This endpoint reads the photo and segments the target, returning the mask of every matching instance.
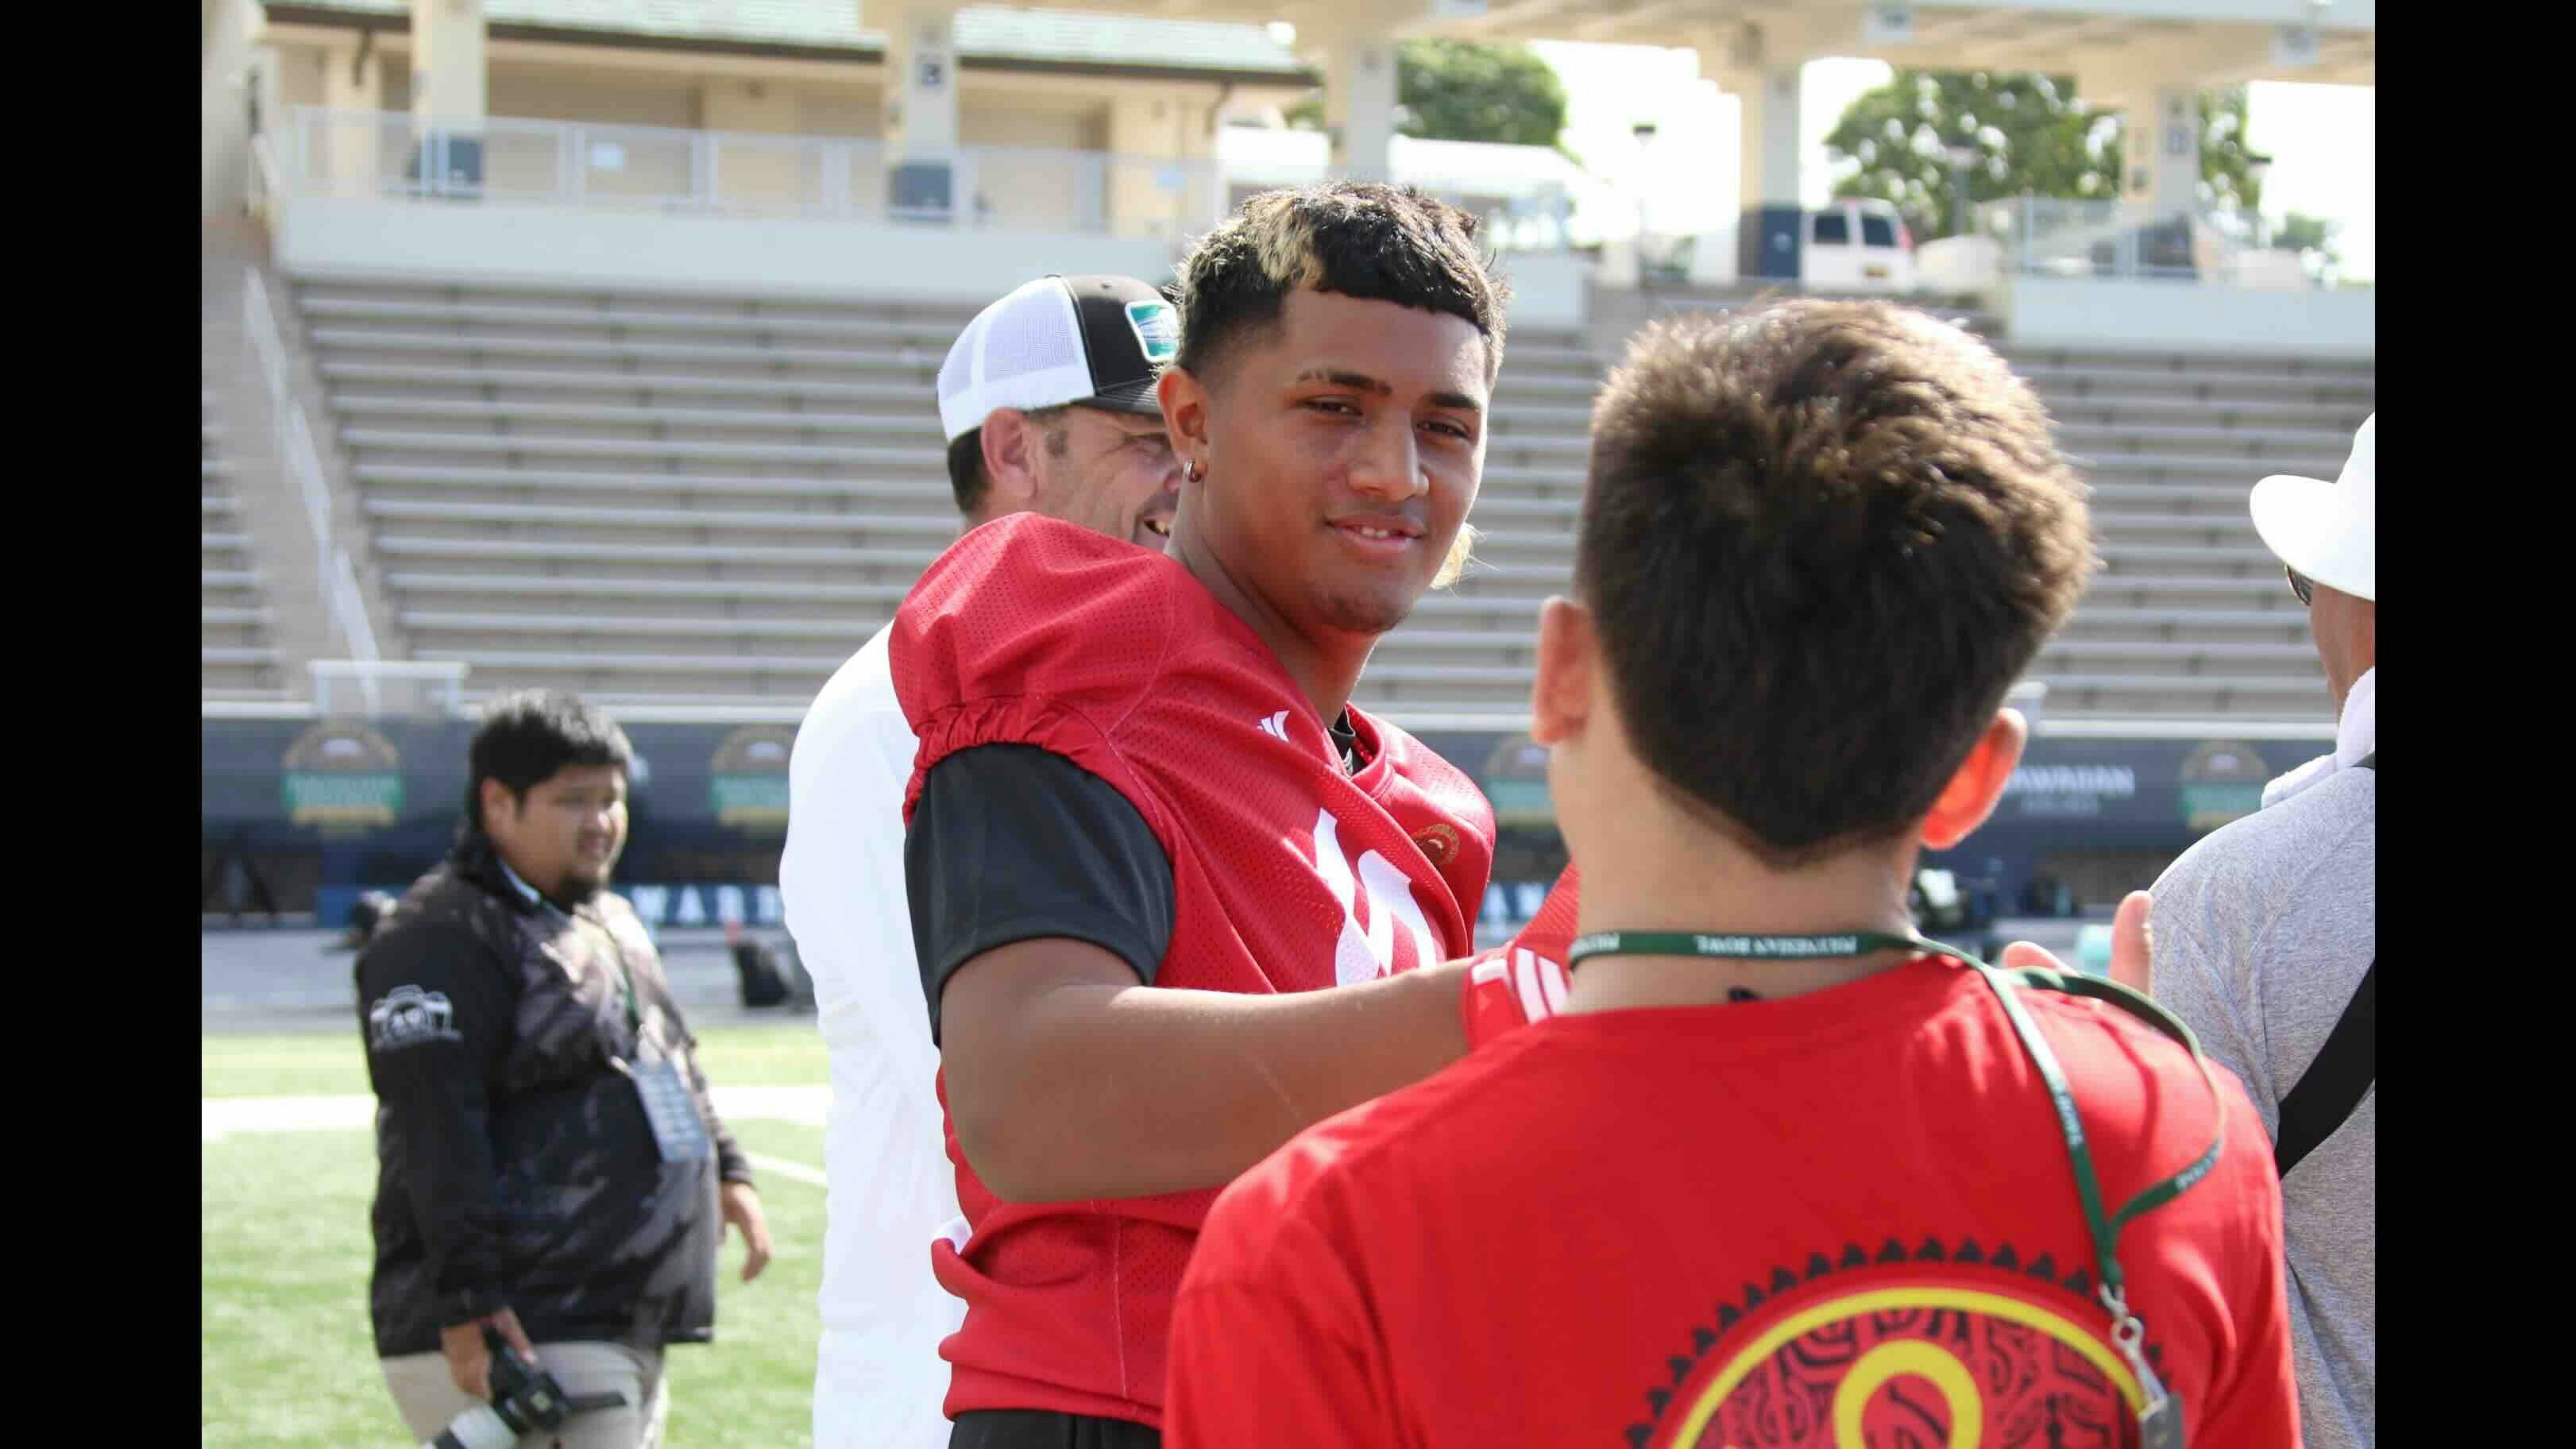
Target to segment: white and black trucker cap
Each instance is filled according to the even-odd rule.
[[[968,324],[950,350],[938,374],[938,403],[945,438],[950,442],[975,429],[997,408],[1029,410],[1079,403],[1109,410],[1160,416],[1155,391],[1161,367],[1178,352],[1179,314],[1152,285],[1127,276],[1049,276],[1024,284],[985,308]]]

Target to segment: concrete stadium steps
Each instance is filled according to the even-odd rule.
[[[2099,427],[2069,425],[2061,421],[2057,429],[2060,448],[2090,471],[2123,466],[2188,471],[2210,462],[2239,470],[2251,462],[2259,471],[2309,470],[2332,478],[2350,447],[2352,430],[2263,428],[2251,429],[2139,423]]]
[[[2279,355],[2201,354],[2017,346],[2004,338],[1995,349],[2049,401],[2157,403],[2184,400],[2243,407],[2265,404],[2359,405],[2366,416],[2375,395],[2375,362],[2300,357],[2287,342]]]
[[[572,689],[603,701],[710,702],[800,704],[809,700],[849,652],[686,654],[664,649],[617,653],[594,649],[478,647],[462,650],[425,644],[415,649],[416,659],[469,661],[477,693],[540,685]],[[1530,685],[1529,665],[1525,664],[1374,666],[1354,696],[1363,707],[1510,714],[1526,709]]]
[[[2116,673],[2148,677],[2284,679],[2308,674],[2317,667],[2313,646],[2305,642],[2266,642],[2191,640],[2105,640],[2061,634],[2044,646],[2033,669],[2038,677]]]
[[[436,283],[314,281],[298,284],[298,304],[313,325],[395,327],[501,335],[513,331],[602,332],[620,335],[749,339],[821,339],[840,344],[860,341],[927,348],[936,360],[978,308],[972,305],[887,299],[859,302],[668,294],[462,287]]]
[[[448,368],[483,365],[514,371],[557,370],[609,375],[687,370],[714,379],[749,380],[775,378],[799,382],[909,384],[928,390],[934,386],[941,353],[902,348],[888,354],[830,347],[798,347],[619,340],[602,335],[541,338],[510,338],[460,334],[381,331],[363,327],[313,327],[308,336],[315,349],[340,363],[392,367],[409,364]]]
[[[343,444],[363,460],[420,462],[455,455],[611,459],[662,467],[691,462],[827,465],[869,461],[917,467],[925,456],[935,464],[944,457],[945,440],[934,416],[812,410],[539,403],[369,394],[339,398]],[[1488,434],[1487,462],[1500,468],[1550,468],[1580,476],[1589,450],[1582,417],[1561,423],[1570,433],[1524,422],[1499,424]]]
[[[2108,509],[2097,503],[2091,515],[2096,533],[2108,549],[2125,553],[2149,545],[2237,549],[2261,546],[2249,516],[2240,510],[2233,514],[2221,512],[2180,513],[2154,509]]]
[[[262,578],[256,569],[239,499],[232,492],[230,463],[221,453],[222,430],[215,417],[216,400],[210,387],[201,386],[201,699],[267,699],[282,695],[280,657],[273,640],[274,615],[265,602]]]
[[[2340,435],[2346,446],[2371,407],[2367,400],[2244,402],[2228,398],[2115,396],[2057,393],[2041,387],[2041,395],[2059,426],[2091,430],[2138,426],[2190,426],[2236,432],[2251,439],[2265,437],[2273,430]]]
[[[203,567],[201,571],[201,608],[262,608],[264,581],[256,569]]]
[[[679,616],[701,619],[788,620],[858,620],[870,631],[888,619],[920,570],[917,552],[897,549],[706,550],[680,546],[658,551],[618,546],[494,542],[476,539],[412,539],[399,542],[387,582],[413,609],[451,613],[494,612],[610,620]],[[1426,628],[1528,636],[1534,632],[1538,599],[1563,587],[1549,575],[1516,596],[1462,588],[1434,593],[1418,603],[1414,619],[1390,641],[1390,648]],[[530,561],[543,561],[551,571],[541,575],[524,571]],[[649,573],[660,560],[673,566]]]
[[[954,516],[856,513],[827,509],[602,508],[586,500],[570,505],[368,499],[362,509],[373,525],[390,533],[418,523],[470,525],[488,536],[503,539],[563,537],[589,543],[773,545],[783,547],[840,546],[913,548],[919,569],[952,541],[957,531]]]
[[[921,389],[902,399],[859,399],[779,409],[775,399],[709,398],[685,404],[664,394],[633,402],[586,398],[558,401],[515,394],[505,399],[474,395],[475,389],[422,382],[395,393],[344,393],[336,400],[339,413],[352,427],[410,431],[587,436],[648,439],[698,436],[756,438],[774,435],[792,441],[834,441],[846,433],[894,445],[909,442],[943,446],[936,416],[922,417]]]
[[[879,607],[871,624],[816,616],[821,608],[792,616],[717,615],[668,609],[658,615],[639,617],[588,617],[572,622],[535,599],[516,609],[487,596],[476,609],[405,609],[401,622],[421,648],[470,654],[470,650],[580,652],[603,656],[664,652],[707,658],[800,658],[837,664],[858,648],[891,610]],[[1509,667],[1528,673],[1535,638],[1490,630],[1444,628],[1418,621],[1383,640],[1374,657],[1379,664]],[[844,613],[867,619],[865,600],[844,600]]]
[[[1578,333],[1532,329],[1511,329],[1506,335],[1502,376],[1512,380],[1510,386],[1572,382],[1597,391],[1605,365]],[[1498,393],[1506,386],[1498,377]]]
[[[490,503],[561,506],[590,510],[634,508],[723,511],[857,513],[940,519],[954,532],[957,515],[946,474],[909,469],[858,476],[817,476],[809,470],[778,473],[614,470],[591,467],[513,467],[501,463],[358,463],[351,470],[369,498],[379,502]]]
[[[376,551],[389,570],[482,575],[496,587],[506,584],[536,589],[558,583],[624,579],[638,585],[631,599],[650,599],[652,583],[707,581],[804,588],[867,580],[881,570],[885,581],[907,591],[930,556],[916,546],[899,549],[803,544],[767,547],[731,543],[701,544],[674,542],[641,545],[544,538],[499,538],[450,532],[390,533],[379,530]],[[640,570],[655,571],[648,579],[635,578]]]
[[[231,577],[257,578],[250,561],[250,541],[245,534],[201,529],[201,570],[219,571]]]
[[[955,529],[933,396],[937,364],[973,308],[309,282],[296,289],[385,584],[416,657],[471,662],[476,693],[520,683],[562,683],[614,703],[801,703],[885,618]],[[2017,348],[2001,348],[2041,391],[2089,480],[2103,565],[2075,619],[2036,664],[2052,714],[2194,714],[2312,718],[2323,688],[2300,612],[2245,516],[2245,489],[2266,472],[2334,476],[2375,387],[2371,366],[2305,360]],[[1581,335],[1528,330],[1511,335],[1490,418],[1477,566],[1380,645],[1362,702],[1437,712],[1516,713],[1525,707],[1537,602],[1569,587],[1591,408],[1606,367]],[[249,565],[220,549],[210,513],[207,579],[232,578]],[[235,592],[208,607],[257,608]]]
[[[2050,688],[2044,704],[2045,717],[2175,718],[2202,721],[2218,719],[2313,721],[2331,712],[2332,703],[2322,674],[2215,678],[2134,673],[2084,673],[2035,669],[2029,677],[2044,680]]]
[[[1525,373],[1518,371],[1519,353],[1507,344],[1505,365],[1494,386],[1493,397],[1496,414],[1512,409],[1530,407],[1581,408],[1587,415],[1605,380],[1606,367],[1596,362],[1589,372],[1569,368],[1556,373],[1535,372]]]
[[[2304,652],[2310,649],[2311,636],[2304,611],[2235,608],[2211,609],[2132,607],[2105,604],[2089,596],[2060,635],[2070,641],[2113,643],[2250,643],[2292,646]]]
[[[296,290],[382,574],[415,657],[472,662],[476,690],[545,681],[585,686],[604,700],[800,702],[881,623],[956,529],[933,393],[937,363],[973,310],[308,282]],[[1406,689],[1516,706],[1524,699],[1536,599],[1561,588],[1598,364],[1575,335],[1528,331],[1513,337],[1495,401],[1485,514],[1499,527],[1520,519],[1554,545],[1537,578],[1496,599],[1493,571],[1457,595],[1434,600],[1379,653],[1381,673],[1419,675]]]

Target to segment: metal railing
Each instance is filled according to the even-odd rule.
[[[2008,268],[2025,275],[2180,281],[2206,284],[2296,290],[2312,285],[2296,253],[2271,247],[2267,220],[2117,201],[2067,200],[2026,196],[1988,204],[1979,210],[1980,229],[2002,244]]]
[[[272,205],[281,192],[274,150],[268,135],[264,133],[250,137],[249,147],[250,163],[245,196],[245,209],[254,217],[264,220],[270,219]]]
[[[1217,160],[990,146],[960,146],[934,157],[909,158],[875,140],[490,117],[468,132],[421,127],[411,115],[302,106],[287,120],[259,189],[266,194],[538,203],[690,214],[899,221],[971,227],[1170,237],[1204,230],[1224,214],[1225,192]]]
[[[464,684],[471,666],[461,661],[316,660],[307,663],[316,714],[327,717],[343,709],[349,702],[341,686],[355,686],[358,709],[368,718],[380,717],[387,713],[387,685],[409,685],[409,691],[399,691],[400,712],[451,716],[464,708]]]
[[[1493,175],[1459,175],[1411,169],[1397,175],[1395,180],[1480,218],[1479,242],[1509,252],[1562,252],[1575,246],[1569,229],[1577,204],[1564,186],[1552,181],[1521,183]],[[1229,208],[1261,190],[1321,183],[1342,174],[1326,162],[1261,156],[1239,170],[1229,170],[1224,176]]]
[[[270,410],[272,453],[300,496],[315,552],[315,578],[320,604],[351,659],[369,664],[379,660],[380,653],[349,554],[334,539],[330,491],[318,449],[294,389],[287,353],[264,280],[255,267],[246,272],[243,296],[243,327]]]

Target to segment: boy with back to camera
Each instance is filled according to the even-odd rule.
[[[2002,697],[2072,608],[2094,561],[2080,486],[2029,389],[1972,336],[1888,304],[1794,300],[1728,318],[1690,317],[1643,333],[1597,404],[1572,597],[1544,605],[1532,710],[1561,824],[1583,880],[1565,1008],[1424,1081],[1316,1125],[1232,1184],[1210,1214],[1175,1307],[1165,1432],[1173,1446],[1367,1445],[2296,1444],[2277,1179],[2240,1084],[2122,1005],[1998,979],[1913,934],[1905,894],[1919,848],[1951,848],[1987,817],[2021,753],[2026,725]]]

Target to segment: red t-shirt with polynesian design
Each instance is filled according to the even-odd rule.
[[[1659,1446],[2134,1445],[2136,1379],[2113,1345],[2065,1143],[2044,1085],[1989,988],[1954,961],[1927,956],[1862,982],[1776,1001],[1560,1016],[1508,1033],[1436,1077],[1318,1124],[1229,1187],[1207,1220],[1175,1313],[1165,1432],[1170,1449],[1288,1446]],[[2264,1130],[2235,1078],[2221,1070],[2218,1103],[2183,1049],[2115,1007],[2028,989],[2021,994],[2066,1067],[2105,1193],[2114,1206],[2200,1157],[2223,1116],[2226,1147],[2205,1179],[2126,1226],[2118,1249],[2155,1373],[2178,1398],[2194,1445],[2290,1446],[2298,1435],[2286,1317],[2279,1188]]]

